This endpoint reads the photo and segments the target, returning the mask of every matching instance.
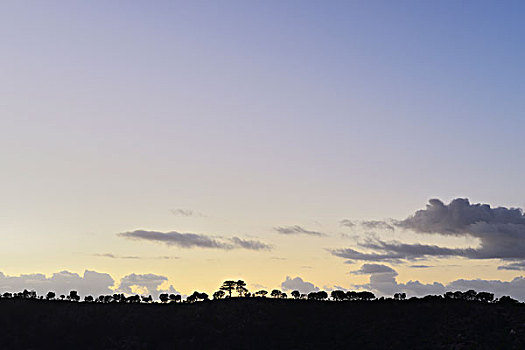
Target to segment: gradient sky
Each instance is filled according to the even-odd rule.
[[[525,2],[519,1],[13,1],[0,2],[0,271],[7,275],[42,273],[47,275],[64,270],[82,274],[86,269],[110,274],[116,281],[131,273],[165,275],[176,290],[186,294],[196,289],[211,292],[226,278],[243,278],[253,287],[278,288],[287,276],[298,276],[320,288],[348,287],[369,282],[369,273],[355,273],[366,261],[350,263],[331,253],[332,249],[356,248],[357,240],[369,237],[450,247],[476,247],[480,242],[471,236],[420,235],[409,230],[341,226],[341,220],[403,220],[423,208],[431,197],[447,203],[456,198],[497,206],[524,208],[525,131]],[[508,281],[523,274],[521,270],[498,270],[500,259],[475,260],[463,257],[427,258],[417,262],[386,262],[398,273],[397,282],[446,283],[459,279],[484,279]],[[137,230],[201,234],[226,241],[233,236],[272,245],[272,250],[187,248],[144,240],[131,240],[119,234]],[[323,235],[279,233],[276,229],[297,226]],[[413,264],[433,266],[413,269]]]

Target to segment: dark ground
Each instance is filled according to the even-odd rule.
[[[373,349],[525,349],[525,304],[490,304],[460,301],[423,301],[321,302],[297,300],[278,300],[257,298],[200,302],[193,304],[106,304],[14,299],[0,300],[0,349]]]

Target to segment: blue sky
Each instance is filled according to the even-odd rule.
[[[259,263],[270,261],[276,251],[251,255],[233,251],[218,257],[204,249],[170,263],[153,259],[148,263],[110,262],[92,254],[183,255],[178,248],[126,241],[116,234],[140,229],[163,232],[184,232],[259,239],[274,245],[284,262],[281,275],[271,275],[276,266],[270,265],[262,283],[274,285],[288,275],[300,275],[320,285],[360,283],[358,275],[348,276],[348,267],[322,250],[352,245],[339,238],[341,220],[405,219],[433,197],[448,201],[463,196],[476,203],[523,208],[524,139],[525,47],[522,2],[454,1],[431,2],[403,1],[229,1],[225,2],[167,1],[146,2],[68,1],[29,2],[9,1],[0,4],[0,154],[3,164],[0,179],[0,236],[4,240],[5,274],[93,269],[118,277],[133,273],[158,273],[183,289],[200,282],[208,289],[207,280],[237,273],[256,280],[253,270],[204,272],[209,259],[219,259],[228,268],[240,259],[254,259]],[[297,225],[330,234],[326,243],[280,241],[272,228]],[[513,278],[520,273],[496,270],[498,263],[492,261],[486,269],[467,269],[470,278]],[[400,266],[400,278],[436,279],[445,282],[461,277],[461,271],[418,274]],[[175,272],[188,267],[202,270],[203,281],[196,281]],[[199,213],[188,218],[171,214],[177,207]],[[338,264],[332,276],[322,276],[324,267]],[[307,261],[320,261],[306,272],[298,270]],[[421,242],[430,238],[407,234],[406,238]],[[443,244],[465,244],[442,239]]]

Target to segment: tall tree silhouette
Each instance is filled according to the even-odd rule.
[[[239,296],[241,297],[245,296],[245,295],[248,291],[248,289],[246,287],[246,283],[242,280],[238,280],[236,283],[236,290]]]
[[[227,280],[228,281],[224,281],[223,284],[220,288],[220,290],[222,290],[228,293],[228,294],[230,298],[233,291],[234,291],[236,287],[236,283],[235,281]]]
[[[291,292],[291,294],[295,299],[299,299],[300,297],[300,292],[297,290],[295,290]]]

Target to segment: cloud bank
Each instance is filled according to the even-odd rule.
[[[113,294],[112,288],[115,282],[109,274],[86,270],[82,277],[78,274],[66,271],[55,273],[50,277],[38,273],[32,274],[23,274],[19,276],[7,276],[0,272],[0,291],[5,292],[16,292],[23,291],[24,289],[36,291],[40,295],[44,295],[49,291],[53,291],[58,295],[62,294],[67,295],[70,290],[77,290],[80,295],[88,295]]]
[[[418,211],[413,215],[401,221],[392,221],[393,226],[423,234],[435,234],[445,236],[469,236],[479,240],[479,246],[474,248],[451,248],[422,244],[407,244],[397,241],[385,241],[378,239],[369,239],[358,244],[361,248],[365,248],[373,252],[363,252],[353,249],[332,249],[331,254],[351,260],[398,262],[404,260],[414,260],[432,257],[463,257],[471,259],[493,259],[525,261],[525,216],[522,209],[501,207],[493,208],[487,204],[471,204],[468,199],[458,198],[446,204],[437,199],[431,199],[425,209]],[[522,269],[517,265],[510,264],[502,267],[504,269]],[[373,226],[380,226],[380,221],[372,221],[368,223]],[[391,225],[386,221],[384,225]]]
[[[494,293],[496,297],[507,295],[519,300],[525,300],[525,278],[520,276],[510,281],[490,280],[477,279],[473,280],[459,279],[451,282],[445,285],[438,282],[427,284],[416,281],[409,281],[406,283],[398,283],[396,279],[398,274],[395,270],[388,266],[379,264],[363,264],[362,268],[352,273],[366,274],[370,275],[369,283],[361,285],[356,285],[355,287],[371,290],[381,295],[390,296],[398,292],[405,292],[409,296],[441,295],[448,291],[454,291],[458,290],[465,291],[471,289],[478,291],[485,291]]]

